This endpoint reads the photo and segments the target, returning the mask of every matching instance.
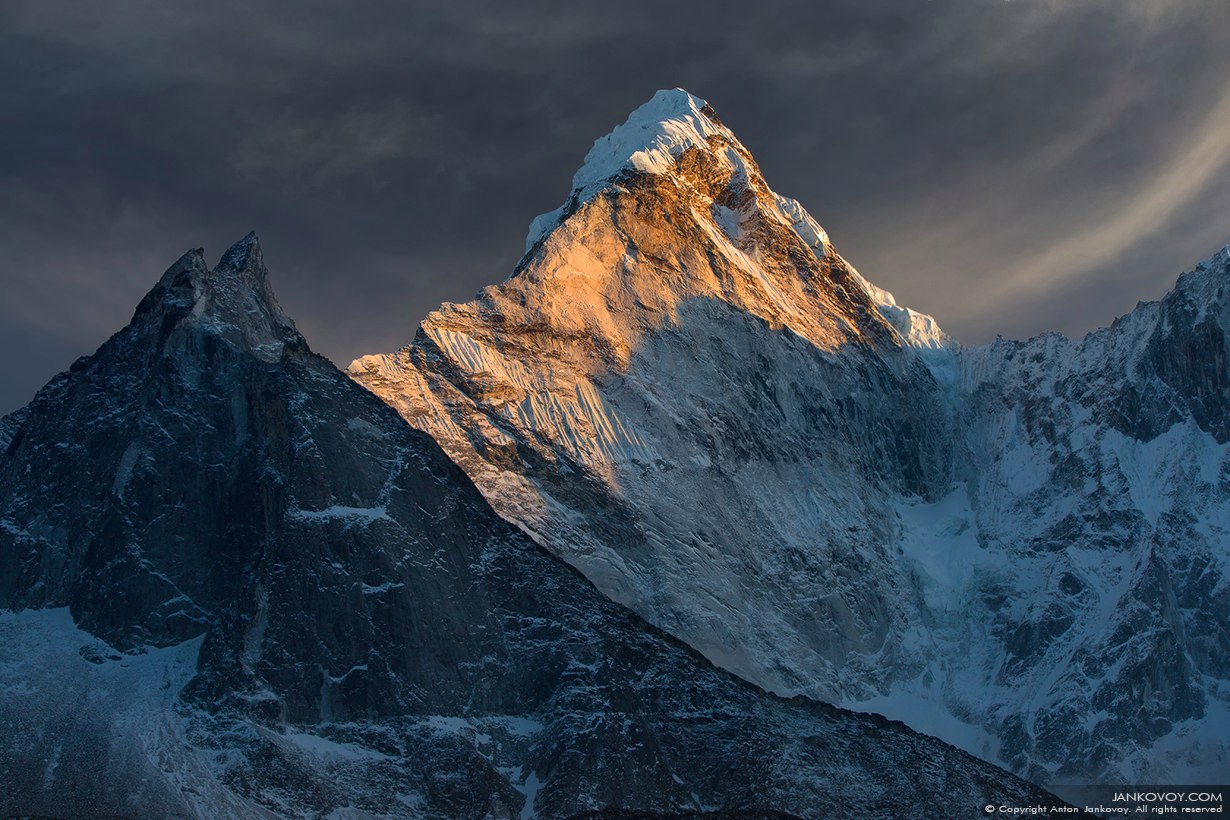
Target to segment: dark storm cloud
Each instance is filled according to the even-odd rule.
[[[1230,240],[1230,50],[1230,8],[1221,0],[911,0],[794,3],[329,3],[313,0],[207,3],[79,0],[11,1],[0,6],[0,373],[0,412],[19,406],[46,379],[122,325],[145,290],[185,248],[204,244],[213,256],[253,226],[260,231],[279,296],[316,348],[342,364],[360,353],[390,350],[409,340],[419,319],[442,300],[463,300],[512,271],[530,218],[559,204],[588,145],[659,88],[680,85],[709,100],[757,157],[773,187],[804,202],[863,273],[969,342],[1052,329],[1081,332],[1164,292],[1178,272]]]

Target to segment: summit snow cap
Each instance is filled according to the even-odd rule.
[[[573,178],[569,201],[559,208],[534,218],[525,241],[527,252],[561,218],[570,204],[574,206],[590,198],[604,187],[609,180],[627,169],[654,174],[670,173],[680,155],[693,146],[707,151],[709,136],[722,135],[736,142],[734,135],[718,122],[707,102],[680,88],[657,91],[650,100],[633,111],[624,123],[596,141]]]
[[[729,131],[709,118],[703,110],[712,111],[707,102],[681,89],[659,90],[652,99],[632,112],[624,123],[605,136],[596,140],[573,179],[573,191],[584,191],[627,169],[656,174],[670,173],[678,156],[691,147],[708,150],[708,137],[721,134],[733,139]]]

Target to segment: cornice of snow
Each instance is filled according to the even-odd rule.
[[[953,344],[951,338],[940,329],[933,318],[906,307],[898,305],[893,294],[871,283],[855,270],[851,270],[857,280],[866,290],[883,315],[890,321],[913,346],[932,349],[940,349],[949,347]]]

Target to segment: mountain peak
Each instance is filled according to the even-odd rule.
[[[733,134],[708,115],[714,111],[707,102],[680,88],[670,90],[660,90],[647,102],[633,111],[625,122],[595,142],[573,180],[574,191],[600,183],[626,169],[659,174],[670,172],[679,156],[689,148],[695,147],[708,150],[708,137],[721,134],[733,140]]]
[[[716,295],[774,324],[783,324],[824,347],[839,345],[854,335],[889,333],[903,346],[924,352],[937,375],[948,376],[949,352],[955,343],[930,317],[896,304],[892,295],[866,281],[832,251],[827,233],[799,202],[772,191],[750,152],[719,119],[708,101],[679,88],[658,91],[611,132],[596,140],[573,179],[571,195],[560,207],[534,219],[526,239],[526,253],[515,275],[554,255],[557,261],[536,265],[543,270],[593,271],[595,281],[622,268],[624,251],[603,257],[599,236],[607,236],[635,257],[678,259],[688,246],[708,245],[722,259],[715,276],[738,269],[744,273],[740,282],[699,284],[698,270],[709,264],[676,265],[698,295]],[[625,217],[583,215],[600,196],[611,200],[605,208],[624,209]],[[569,283],[560,298],[575,315],[580,295]],[[560,237],[554,250],[534,250],[551,236]],[[563,264],[570,244],[585,257]],[[657,292],[662,277],[656,273],[646,289]],[[655,302],[639,287],[631,287],[647,305]],[[627,280],[614,289],[629,290]],[[634,222],[643,229],[629,233]],[[865,315],[872,305],[874,318]]]
[[[303,343],[292,320],[285,314],[272,292],[256,231],[251,231],[225,251],[212,271],[204,260],[204,250],[196,247],[184,253],[164,274],[139,304],[132,325],[157,327],[161,333],[172,327],[190,325],[221,336],[237,346],[248,348],[262,358],[277,358],[285,342]]]
[[[691,147],[709,151],[709,137],[720,136],[737,145],[737,139],[720,121],[709,103],[681,88],[657,91],[651,99],[631,112],[625,122],[595,141],[573,178],[571,193],[566,203],[553,211],[540,215],[531,224],[526,242],[527,251],[561,219],[569,209],[590,198],[605,187],[609,181],[628,170],[652,174],[669,174],[680,156]]]
[[[218,264],[218,269],[225,269],[238,272],[248,271],[255,272],[264,272],[263,257],[257,235],[255,230],[251,230],[241,239],[232,245],[222,256]]]
[[[201,282],[209,273],[209,268],[204,259],[204,249],[199,247],[187,250],[163,274],[155,285],[143,298],[136,308],[134,320],[167,308],[176,309],[188,308],[196,301]]]
[[[1200,262],[1191,270],[1180,275],[1173,291],[1165,297],[1163,301],[1181,300],[1187,302],[1202,317],[1210,312],[1217,314],[1227,310],[1230,303],[1226,298],[1227,291],[1230,287],[1230,245],[1227,245],[1208,258]]]

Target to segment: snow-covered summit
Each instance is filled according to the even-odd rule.
[[[752,250],[748,243],[755,243],[759,232],[752,214],[788,229],[824,265],[831,252],[828,234],[798,201],[774,192],[764,179],[752,155],[731,130],[723,124],[707,101],[678,88],[660,91],[630,114],[625,122],[595,141],[573,178],[570,196],[559,208],[533,219],[526,240],[526,254],[603,191],[621,191],[629,183],[624,175],[630,172],[660,177],[681,188],[704,187],[711,202],[696,219],[713,227],[709,232],[727,256],[741,265],[765,266],[764,253]],[[955,342],[941,330],[934,318],[897,304],[892,294],[870,283],[842,261],[903,346],[918,351],[937,378],[948,379]],[[811,303],[802,308],[809,315],[822,306]],[[688,158],[692,150],[704,153]],[[714,187],[714,180],[726,180]]]
[[[573,189],[582,191],[627,169],[659,174],[670,172],[677,158],[686,150],[693,147],[707,149],[709,136],[721,134],[733,140],[733,135],[705,113],[709,103],[677,87],[672,90],[660,90],[647,102],[633,111],[625,122],[606,135],[596,140],[573,179]]]
[[[527,234],[526,247],[527,252],[552,227],[557,223],[568,207],[587,200],[604,187],[609,180],[628,169],[654,174],[665,174],[671,171],[677,159],[689,148],[707,150],[709,136],[720,135],[736,141],[730,131],[716,121],[707,102],[680,88],[657,91],[651,99],[633,111],[624,123],[596,141],[573,177],[571,194],[565,204],[534,219]]]

